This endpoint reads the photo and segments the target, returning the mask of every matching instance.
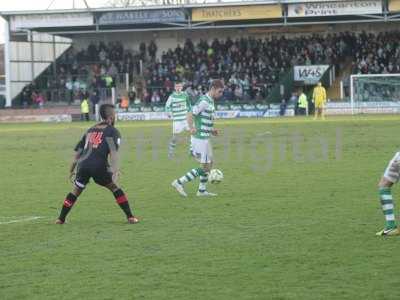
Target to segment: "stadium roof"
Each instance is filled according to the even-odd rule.
[[[229,7],[267,5],[272,7],[287,3],[295,4],[304,3],[304,0],[253,0],[249,1],[227,0],[203,4],[196,0],[190,0],[181,5],[160,5],[117,7],[103,7],[99,8],[44,10],[12,11],[0,12],[0,16],[11,21],[10,31],[17,35],[22,35],[31,30],[67,36],[84,33],[105,33],[139,31],[189,30],[198,29],[237,28],[314,25],[325,24],[396,22],[400,21],[400,14],[391,13],[384,9],[380,14],[331,15],[323,16],[290,18],[283,8],[279,10],[279,15],[263,18],[248,18],[208,20],[194,19],[190,17],[192,9],[220,7],[225,6]],[[86,20],[91,18],[90,22],[70,25],[59,21],[55,27],[54,20],[46,23],[45,16],[52,16],[56,17],[61,14],[80,15]],[[182,17],[175,19],[160,19],[157,14],[151,18],[141,14],[142,10],[149,12],[153,10],[165,11],[170,10],[177,12]],[[106,19],[101,22],[102,18],[110,16],[110,20]],[[308,0],[312,2],[317,1],[321,2],[327,0]],[[126,15],[129,22],[123,22]],[[15,24],[21,21],[23,25]],[[120,14],[127,11],[127,15]]]
[[[0,12],[0,15],[7,16],[19,15],[42,14],[70,13],[94,12],[124,11],[135,10],[167,9],[178,8],[200,8],[198,7],[233,6],[231,5],[237,6],[263,4],[279,4],[287,2],[292,2],[294,1],[286,0],[281,1],[273,0],[261,0],[259,1],[255,0],[249,1],[244,0],[240,1],[223,2],[203,3],[193,3],[174,5],[147,5],[139,6],[117,7],[86,8],[78,9],[55,9],[43,10],[11,11],[6,11]]]
[[[253,0],[216,0],[212,1],[202,0],[186,0],[184,4],[175,4],[167,5],[150,2],[146,5],[144,1],[142,1],[142,5],[122,7],[107,7],[70,9],[58,9],[36,10],[30,10],[22,11],[24,10],[12,11],[0,11],[0,16],[29,15],[65,13],[96,12],[122,11],[137,10],[165,9],[180,8],[195,8],[210,7],[233,6],[240,6],[264,4],[287,4],[311,2],[327,2],[328,0]],[[347,0],[334,0],[338,2]]]

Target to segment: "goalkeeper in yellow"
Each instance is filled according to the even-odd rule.
[[[312,103],[313,101],[315,109],[314,116],[314,120],[316,120],[319,114],[321,117],[323,121],[325,118],[325,111],[324,111],[327,98],[325,89],[319,81],[317,85],[314,89],[313,92]]]

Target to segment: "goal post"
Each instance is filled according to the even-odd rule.
[[[400,74],[396,73],[397,74],[358,74],[350,76],[350,90],[351,112],[353,114],[362,113],[362,107],[367,106],[372,106],[372,104],[377,107],[382,106],[387,106],[398,105],[400,102]]]

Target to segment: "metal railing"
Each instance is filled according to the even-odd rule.
[[[119,73],[110,77],[114,78],[111,84],[107,83],[104,76],[95,76],[94,74],[88,75],[79,75],[63,74],[58,76],[48,75],[44,74],[38,77],[35,81],[35,88],[40,91],[45,90],[54,90],[58,89],[62,90],[83,91],[91,91],[96,89],[116,87],[123,89],[128,90],[133,81],[134,76],[127,73]],[[104,81],[100,83],[99,79]]]
[[[44,100],[44,105],[53,104],[59,104],[63,103],[67,105],[79,104],[83,98],[89,98],[93,95],[93,91],[78,91],[70,90],[65,88],[57,89],[36,89],[28,94],[22,92],[13,102],[13,106],[20,107],[34,107],[38,106],[37,98],[39,94]],[[112,102],[113,93],[111,88],[103,88],[95,90],[98,97],[98,102]]]
[[[159,6],[166,6],[164,5],[173,6],[193,5],[206,4],[231,4],[247,2],[251,3],[258,2],[266,2],[262,0],[145,0],[147,1],[139,0],[125,0],[123,1],[110,1],[109,4],[113,7],[126,7]]]
[[[238,103],[266,103],[267,97],[251,97],[248,91],[243,91],[242,96],[232,95],[231,93],[229,97],[226,93],[218,101],[218,103],[227,103],[231,104]],[[173,90],[172,89],[169,93],[165,91],[164,87],[160,86],[147,86],[145,94],[147,93],[151,94],[148,96],[144,95],[142,102],[149,103],[158,103],[151,100],[151,96],[155,92],[159,93],[160,99],[159,103],[165,103],[169,95]],[[190,98],[192,103],[195,103],[199,98],[206,90],[205,88],[201,89],[197,88],[195,93],[187,92]]]

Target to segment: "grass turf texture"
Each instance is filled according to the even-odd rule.
[[[64,197],[72,188],[67,179],[72,148],[84,132],[87,123],[58,124],[0,125],[1,188],[0,227],[0,299],[298,299],[400,299],[398,281],[400,257],[396,254],[400,244],[399,238],[378,238],[373,235],[384,226],[378,200],[376,184],[388,161],[398,149],[399,142],[397,138],[400,121],[397,116],[350,118],[341,117],[315,122],[304,119],[244,120],[218,121],[217,125],[222,131],[222,136],[214,140],[214,153],[218,168],[224,172],[224,182],[219,185],[209,185],[210,190],[219,194],[217,198],[200,199],[194,196],[199,181],[188,184],[186,190],[191,194],[187,199],[181,198],[170,186],[170,182],[196,165],[186,152],[187,145],[178,144],[176,160],[167,160],[167,143],[170,133],[170,122],[141,122],[116,124],[123,135],[121,184],[142,222],[136,225],[128,225],[110,193],[91,182],[68,218],[69,225],[53,225]],[[5,224],[9,221],[38,215],[44,218],[24,222]],[[399,197],[395,188],[395,205]]]

